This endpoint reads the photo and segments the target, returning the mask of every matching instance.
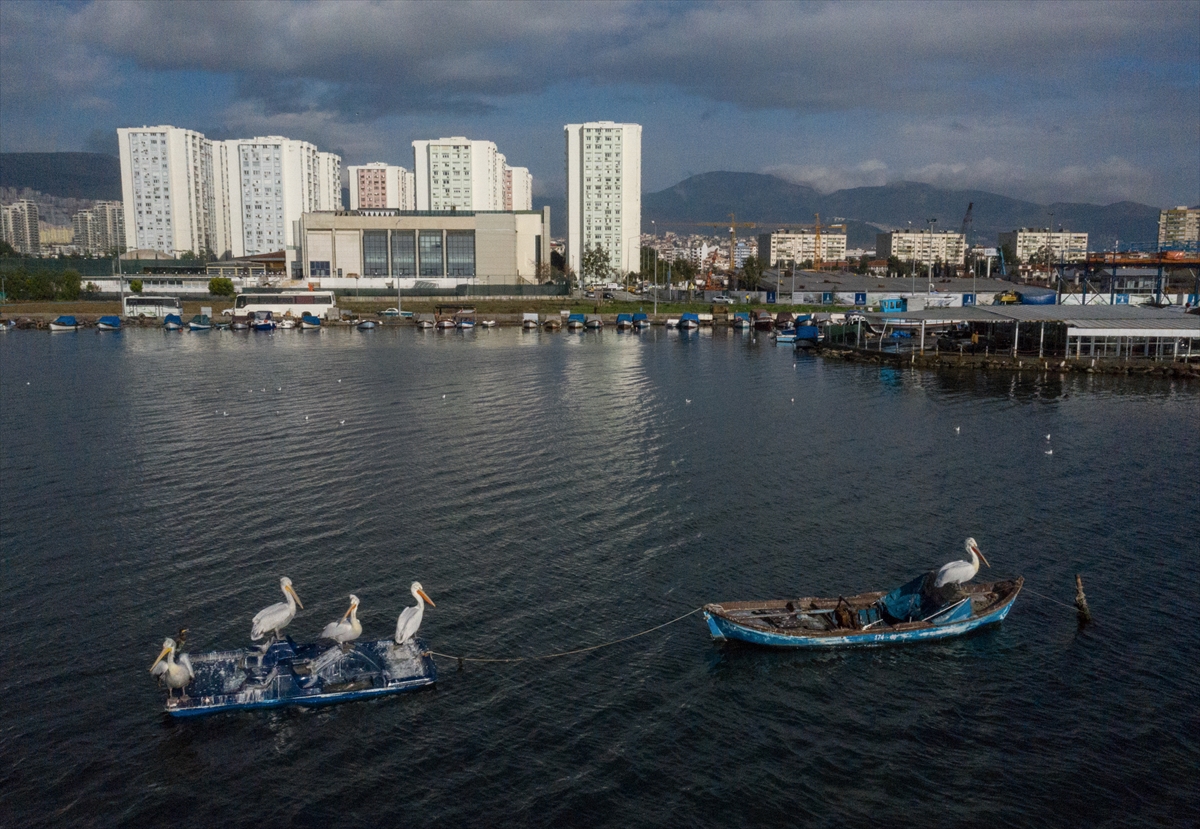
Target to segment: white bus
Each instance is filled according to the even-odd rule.
[[[182,316],[183,308],[181,300],[176,297],[131,295],[124,296],[122,312],[124,317],[154,317],[163,318],[170,314],[174,314]]]
[[[251,316],[257,311],[271,311],[273,317],[277,319],[288,314],[297,319],[301,318],[306,312],[314,316],[325,319],[337,314],[334,291],[286,291],[279,293],[244,293],[237,295],[234,305],[233,315],[238,317]]]

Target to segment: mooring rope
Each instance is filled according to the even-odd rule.
[[[1068,608],[1073,611],[1077,611],[1078,607],[1039,593],[1027,587],[1023,587],[1023,591]]]
[[[656,626],[622,638],[595,645],[567,651],[535,656],[500,658],[493,658],[462,656],[451,655],[430,650],[424,652],[430,655],[457,660],[461,662],[498,663],[513,663],[526,661],[545,660],[588,652],[604,648],[640,637],[677,623],[703,609],[697,607],[680,616]]]

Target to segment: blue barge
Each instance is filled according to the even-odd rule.
[[[187,696],[168,697],[165,711],[175,717],[198,716],[217,712],[298,705],[324,705],[401,693],[436,683],[437,669],[423,642],[415,638],[400,646],[391,639],[354,643],[345,649],[338,645],[297,644],[290,638],[273,642],[267,650],[241,649],[204,653],[189,656],[194,676],[184,690]]]

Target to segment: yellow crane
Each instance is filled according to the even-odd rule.
[[[813,264],[814,270],[820,271],[823,265],[823,261],[821,239],[822,226],[820,222],[819,213],[815,214],[814,237],[814,253]],[[846,224],[837,224],[825,225],[824,229],[828,230],[839,229],[846,234]]]
[[[730,234],[729,269],[731,275],[735,270],[736,229],[740,227],[747,228],[756,228],[758,223],[750,222],[736,222],[735,214],[730,213],[730,223],[704,222],[698,222],[694,224],[701,226],[718,227],[728,226]]]

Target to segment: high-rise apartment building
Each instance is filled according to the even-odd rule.
[[[527,168],[505,166],[505,210],[524,211],[532,210],[532,176]]]
[[[174,255],[187,251],[198,253],[215,250],[213,224],[215,214],[212,144],[200,132],[164,125],[151,127],[118,129],[126,244],[128,249],[151,249]]]
[[[767,268],[777,266],[782,262],[790,262],[797,265],[803,262],[815,260],[818,247],[814,230],[803,229],[795,231],[779,230],[758,236],[758,257]],[[847,237],[845,233],[822,232],[820,239],[820,258],[825,262],[845,260],[847,243]]]
[[[126,240],[123,203],[116,201],[98,201],[90,209],[77,212],[72,219],[74,235],[74,244],[82,253],[97,256],[110,256],[124,247]]]
[[[924,265],[931,265],[938,261],[949,264],[961,264],[965,261],[966,243],[964,234],[955,232],[895,231],[877,234],[876,257],[885,259],[894,256],[905,262],[914,262]]]
[[[1063,231],[1053,232],[1047,230],[1029,228],[998,234],[998,245],[1011,247],[1020,262],[1027,262],[1035,255],[1049,249],[1054,262],[1074,263],[1086,261],[1088,245],[1088,234]]]
[[[168,126],[117,129],[120,149],[126,248],[149,249],[173,255],[187,251],[236,256],[250,255],[295,248],[295,224],[303,212],[336,209],[341,206],[341,157],[321,151],[308,142],[273,136],[213,142],[195,131]]]
[[[404,168],[379,162],[348,167],[350,209],[395,209],[409,211],[416,210],[414,173]]]
[[[32,256],[41,255],[41,245],[38,208],[34,200],[22,199],[12,204],[0,206],[0,240],[9,243],[17,252]]]
[[[1160,247],[1169,247],[1173,245],[1200,242],[1200,208],[1189,208],[1185,206],[1179,206],[1175,208],[1160,211],[1159,222],[1158,243]]]
[[[504,210],[503,187],[503,161],[494,143],[489,141],[470,140],[464,137],[451,137],[434,140],[413,140],[414,157],[415,201],[417,210]]]
[[[582,276],[583,251],[598,245],[607,252],[611,266],[621,274],[637,271],[640,267],[641,201],[641,126],[636,124],[620,124],[609,121],[565,125],[567,197],[567,260],[569,267]]]

